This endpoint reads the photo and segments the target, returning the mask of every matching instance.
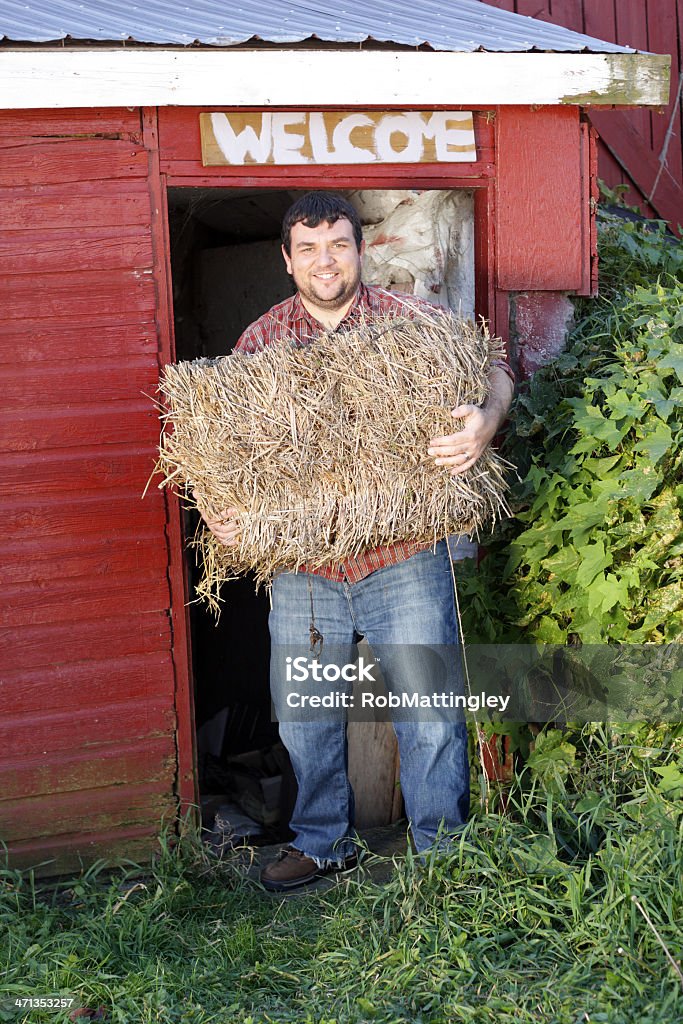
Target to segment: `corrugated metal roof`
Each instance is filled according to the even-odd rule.
[[[0,15],[0,38],[8,41],[41,43],[61,40],[186,45],[230,46],[255,40],[287,45],[311,39],[336,43],[386,42],[414,47],[426,44],[435,50],[470,52],[479,50],[505,52],[549,51],[568,52],[634,52],[628,49],[528,17],[502,11],[475,0],[373,0],[368,4],[359,0],[236,0],[190,0],[143,0],[138,5],[121,0],[30,0],[2,0]]]

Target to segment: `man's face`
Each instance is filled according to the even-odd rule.
[[[360,283],[363,242],[358,252],[351,223],[343,217],[332,224],[323,222],[313,229],[300,222],[293,225],[291,231],[291,256],[282,250],[288,272],[292,275],[296,287],[308,305],[326,311],[338,310],[350,303]]]

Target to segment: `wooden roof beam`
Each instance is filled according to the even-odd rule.
[[[573,105],[666,106],[669,95],[670,56],[642,53],[491,53],[331,50],[268,50],[131,48],[35,48],[0,49],[0,109],[193,105],[266,107],[271,106],[392,106],[411,107],[447,105]]]

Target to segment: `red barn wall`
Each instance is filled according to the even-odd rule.
[[[499,108],[496,115],[496,330],[510,341],[510,351],[523,378],[562,352],[574,310],[568,294],[594,294],[597,281],[597,252],[593,204],[596,194],[594,133],[576,107],[527,107],[507,106]]]
[[[4,228],[0,241],[0,356],[3,384],[0,418],[0,487],[5,511],[0,566],[0,834],[18,866],[50,861],[44,871],[66,870],[98,855],[133,856],[150,848],[161,817],[176,814],[175,674],[172,658],[166,503],[155,486],[140,500],[155,458],[159,426],[150,398],[157,386],[161,335],[157,319],[159,285],[151,229],[155,208],[148,181],[150,161],[139,110],[2,112],[1,198]]]
[[[612,111],[596,110],[590,116],[600,134],[598,174],[610,188],[627,185],[626,201],[641,208],[644,214],[666,219],[674,230],[683,222],[683,103],[681,99],[681,72],[683,68],[683,0],[483,0],[492,6],[560,25],[595,37],[644,50],[672,55],[670,104],[664,109],[655,111],[644,109]]]

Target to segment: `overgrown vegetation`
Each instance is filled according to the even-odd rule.
[[[644,225],[603,213],[600,221],[601,297],[580,304],[568,350],[521,388],[512,413],[513,425],[503,450],[521,477],[512,490],[515,518],[504,523],[490,543],[488,557],[461,581],[466,638],[475,643],[549,643],[662,642],[679,640],[683,634],[683,263],[683,248],[666,234],[663,223]]]
[[[118,1024],[164,1022],[239,1024],[454,1024],[518,1024],[600,1022],[611,1024],[662,1024],[683,1019],[683,980],[669,958],[680,961],[683,902],[681,803],[683,747],[681,733],[640,727],[618,737],[594,725],[575,735],[548,734],[513,786],[506,815],[475,815],[448,856],[422,865],[410,856],[399,858],[385,886],[362,876],[326,891],[282,899],[266,895],[233,868],[208,864],[189,836],[173,851],[166,846],[152,873],[127,872],[108,879],[94,870],[80,880],[40,888],[29,879],[5,872],[0,900],[0,931],[4,960],[2,1019],[37,1022],[66,1018],[46,1011],[18,1012],[12,1004],[15,997],[50,993],[75,996],[79,1004]],[[562,759],[547,755],[561,745]]]

